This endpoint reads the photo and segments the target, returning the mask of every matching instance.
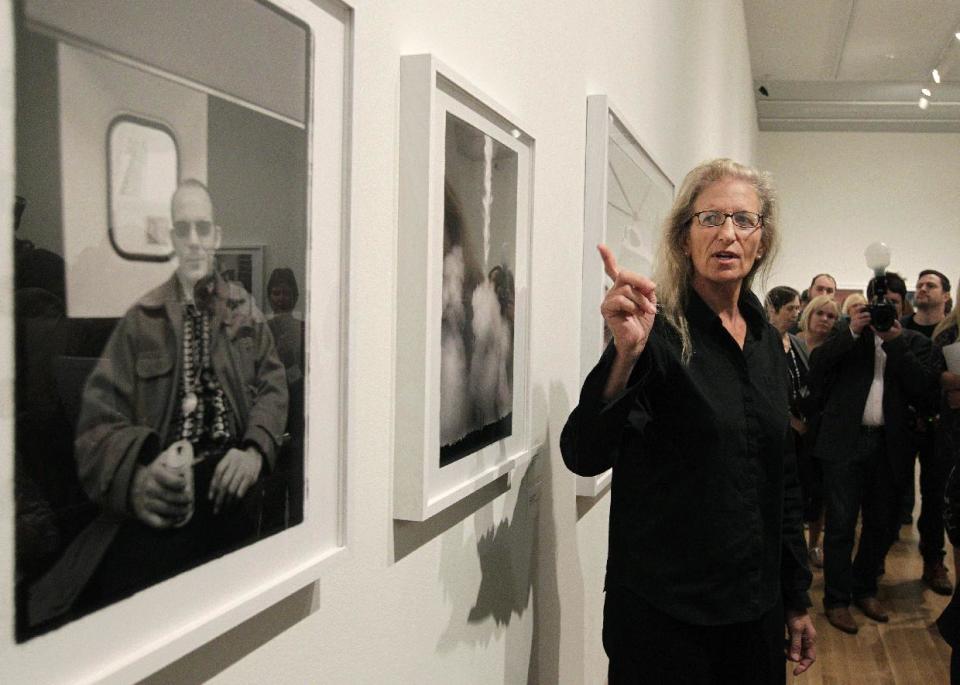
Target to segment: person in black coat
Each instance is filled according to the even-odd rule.
[[[935,382],[930,364],[930,340],[904,328],[895,320],[889,330],[877,331],[872,325],[868,306],[855,304],[850,310],[850,318],[841,321],[827,340],[811,354],[810,389],[821,398],[823,411],[814,453],[823,466],[826,506],[824,546],[825,609],[829,622],[842,631],[855,634],[859,628],[848,608],[852,600],[869,618],[885,623],[889,617],[877,598],[877,575],[897,530],[899,497],[905,479],[911,477],[909,466],[914,447],[909,421],[908,405],[926,401]],[[888,299],[900,307],[905,296],[905,284],[896,274],[887,274]],[[855,560],[851,561],[858,515],[862,511],[862,530]],[[876,278],[868,285],[868,297],[872,298]]]
[[[785,680],[785,629],[789,634],[787,657],[796,663],[795,675],[805,671],[815,660],[815,630],[807,609],[811,575],[807,566],[792,434],[789,430],[788,376],[780,334],[769,324],[750,284],[755,274],[772,260],[777,244],[777,202],[766,175],[726,159],[701,164],[687,175],[663,228],[658,283],[618,267],[612,252],[600,247],[607,275],[614,281],[600,308],[614,340],[587,379],[559,442],[565,463],[575,473],[588,476],[613,468],[603,633],[611,685],[646,683],[777,683]]]

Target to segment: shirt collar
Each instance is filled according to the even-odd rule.
[[[758,298],[750,289],[742,287],[738,302],[738,309],[746,322],[752,336],[759,339],[768,324],[764,310]],[[685,314],[691,325],[702,327],[721,325],[719,317],[704,301],[692,287],[688,291],[687,305],[685,309]]]

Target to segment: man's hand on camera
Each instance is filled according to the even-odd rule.
[[[852,305],[849,310],[850,320],[850,330],[854,337],[858,337],[871,321],[871,316],[868,308],[864,305]]]
[[[887,331],[878,331],[871,326],[871,328],[880,339],[885,342],[892,340],[898,337],[902,334],[903,328],[899,321],[894,320],[892,325]]]

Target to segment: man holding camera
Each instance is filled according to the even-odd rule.
[[[815,349],[811,357],[810,385],[824,409],[814,453],[823,465],[826,504],[826,520],[824,542],[824,603],[829,623],[847,633],[856,633],[859,627],[848,609],[851,601],[871,619],[885,623],[889,617],[877,597],[877,573],[895,534],[898,521],[898,506],[914,445],[908,426],[908,405],[922,401],[933,386],[933,375],[929,367],[930,343],[923,335],[904,329],[898,320],[906,293],[905,283],[898,275],[891,273],[873,278],[866,289],[870,305],[853,306],[825,343]],[[857,519],[862,508],[862,530],[856,557],[851,562]]]

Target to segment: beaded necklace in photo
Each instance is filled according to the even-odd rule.
[[[227,399],[213,369],[210,353],[211,342],[210,327],[210,314],[202,312],[192,304],[187,304],[184,309],[183,346],[183,367],[180,386],[179,438],[188,440],[196,446],[200,444],[214,448],[227,446],[231,438],[227,413]]]

